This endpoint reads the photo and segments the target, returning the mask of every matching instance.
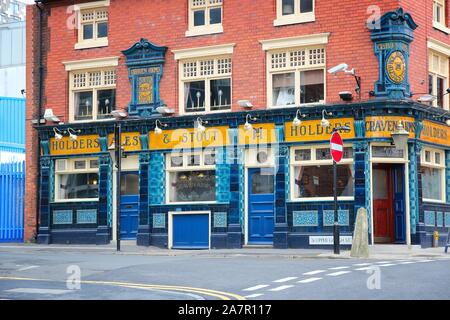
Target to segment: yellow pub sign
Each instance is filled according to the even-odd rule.
[[[86,135],[82,136],[78,136],[78,139],[72,142],[68,136],[64,137],[60,140],[53,138],[49,139],[50,149],[50,155],[61,155],[82,154],[97,153],[101,152],[99,137],[98,135]]]
[[[432,122],[426,119],[423,123],[423,129],[421,135],[421,140],[431,143],[448,146],[450,146],[450,127]]]
[[[241,145],[265,144],[269,144],[277,142],[276,134],[275,125],[274,123],[267,123],[265,124],[253,124],[251,130],[246,130],[244,125],[239,126],[238,133],[238,144]]]
[[[375,116],[371,117],[367,117],[365,125],[366,133],[366,138],[391,138],[393,132],[395,132],[399,123],[402,122],[404,128],[409,134],[409,138],[415,138],[415,131],[416,127],[415,123],[415,119],[411,117],[393,116]]]
[[[201,132],[194,128],[170,130],[165,130],[160,134],[155,134],[154,132],[150,132],[149,136],[150,142],[150,150],[172,149],[183,149],[207,147],[218,147],[230,144],[228,132],[229,126],[220,126],[218,127],[207,127],[205,131]]]
[[[325,128],[321,125],[321,120],[314,120],[302,121],[301,126],[294,126],[292,122],[287,122],[285,125],[285,142],[299,142],[318,141],[329,140],[331,136],[333,128],[340,126],[348,126],[351,130],[348,132],[342,132],[340,136],[344,139],[351,139],[355,137],[354,128],[354,118],[342,118],[340,119],[329,119],[330,125],[329,127]]]

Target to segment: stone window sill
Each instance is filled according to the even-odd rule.
[[[441,24],[434,21],[433,22],[433,28],[434,28],[443,32],[447,34],[447,35],[450,34],[450,28],[447,27]]]
[[[214,34],[223,33],[223,26],[221,25],[217,25],[219,26],[213,26],[201,27],[193,28],[191,29],[186,31],[185,36],[188,37],[198,36],[205,35]]]
[[[283,16],[278,18],[279,19],[274,20],[274,26],[280,26],[296,24],[311,22],[315,22],[315,15],[312,11],[312,13],[307,13],[296,15]]]
[[[108,46],[108,39],[101,39],[103,40],[87,41],[79,42],[75,44],[75,49],[78,50],[84,49],[97,48],[104,47]]]

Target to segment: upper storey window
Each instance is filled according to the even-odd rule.
[[[450,30],[447,26],[446,15],[446,10],[447,0],[433,0],[433,27],[444,32],[448,34],[450,34]]]
[[[219,33],[223,32],[222,22],[223,14],[223,0],[189,0],[189,28],[187,32],[186,31],[186,36],[193,36],[209,34]]]
[[[277,0],[277,18],[274,22],[274,25],[277,26],[293,24],[309,22],[315,21],[315,15],[314,10],[315,4],[315,0]]]
[[[98,1],[96,2],[92,2],[81,4],[75,6],[78,14],[78,41],[74,49],[82,49],[100,47],[108,46],[108,11],[109,1]]]
[[[433,103],[434,106],[439,108],[448,109],[448,96],[446,91],[448,87],[449,83],[448,78],[449,80],[449,60],[448,56],[445,56],[436,52],[430,50],[429,57],[429,94],[433,95],[437,98]]]

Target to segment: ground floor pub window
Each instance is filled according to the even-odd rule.
[[[55,174],[55,200],[58,201],[86,200],[97,200],[99,196],[99,168],[97,159],[56,159]]]
[[[444,151],[436,149],[424,148],[421,153],[421,166],[420,170],[422,179],[422,191],[423,201],[440,202],[445,202],[445,156]]]
[[[291,151],[291,195],[292,199],[302,200],[319,199],[333,199],[333,162],[331,156],[329,146],[323,146],[303,148],[293,148]],[[353,199],[354,193],[354,177],[353,148],[349,146],[345,146],[343,160],[338,164],[337,171],[337,196],[344,200],[349,200]]]
[[[183,202],[203,202],[216,200],[216,172],[215,168],[216,162],[216,154],[215,150],[207,150],[209,151],[198,152],[172,153],[167,155],[167,159],[168,201],[172,203]]]

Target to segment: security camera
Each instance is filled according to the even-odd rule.
[[[253,104],[248,100],[239,100],[238,103],[240,107],[251,108],[253,107]]]
[[[113,110],[112,112],[111,110],[111,115],[116,118],[126,118],[128,115],[129,114],[125,111],[121,110]]]
[[[44,119],[47,121],[58,123],[60,122],[60,119],[56,116],[54,114],[52,109],[46,109],[44,115]]]
[[[339,72],[344,71],[348,69],[348,65],[346,63],[342,63],[328,70],[329,73],[334,74],[338,73]]]

